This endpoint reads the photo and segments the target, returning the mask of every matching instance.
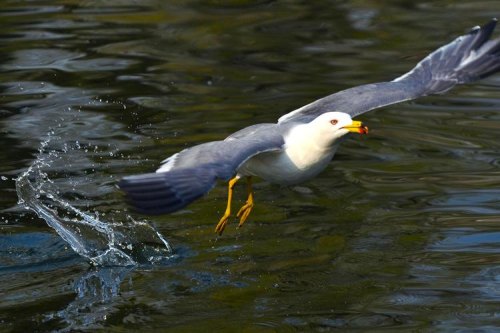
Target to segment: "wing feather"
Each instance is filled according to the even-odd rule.
[[[415,66],[412,70],[390,82],[385,82],[363,85],[338,92],[313,102],[303,107],[284,115],[279,119],[279,123],[294,121],[303,122],[308,122],[325,112],[336,111],[348,113],[353,117],[377,108],[432,94],[444,93],[458,84],[463,84],[484,78],[495,73],[500,70],[500,38],[489,40],[496,26],[497,20],[493,19],[482,27],[475,27],[467,34],[459,37],[450,43],[434,51]]]
[[[143,174],[126,177],[119,182],[119,186],[126,194],[129,202],[138,212],[146,214],[162,214],[177,211],[207,193],[215,184],[218,179],[227,180],[235,175],[240,165],[253,156],[262,152],[280,150],[284,144],[284,140],[280,130],[281,126],[276,124],[260,124],[244,129],[232,135],[225,140],[205,143],[186,149],[165,160],[165,164],[154,173]]]

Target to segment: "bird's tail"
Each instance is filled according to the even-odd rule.
[[[488,76],[500,70],[500,38],[489,40],[496,26],[497,19],[493,19],[482,27],[476,26],[467,34],[459,37],[452,42],[440,48],[429,55],[420,62],[414,69],[402,76],[394,80],[394,82],[402,81],[413,82],[417,82],[422,85],[421,95],[443,93],[450,89],[457,84],[461,84],[471,82]]]
[[[214,173],[208,169],[192,169],[188,168],[168,172],[154,173],[150,173],[126,177],[121,180],[118,185],[125,193],[130,203],[139,213],[155,215],[173,212],[182,208],[205,194],[215,185],[216,177]]]

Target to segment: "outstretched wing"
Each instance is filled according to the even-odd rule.
[[[163,165],[154,173],[136,175],[123,178],[118,185],[126,194],[132,206],[139,212],[146,214],[161,214],[173,212],[182,208],[207,193],[215,184],[218,179],[227,180],[235,175],[240,165],[253,156],[262,152],[280,150],[284,144],[284,140],[280,130],[280,125],[272,124],[259,124],[239,131],[222,141],[209,142],[186,149],[165,160]]]
[[[436,50],[421,61],[414,69],[402,76],[390,82],[385,82],[363,85],[338,92],[313,102],[301,108],[284,115],[279,119],[279,123],[291,121],[308,122],[325,112],[336,111],[348,113],[353,117],[377,108],[432,94],[444,93],[456,85],[471,82],[488,76],[500,70],[500,38],[489,40],[495,28],[497,20],[493,20],[481,27],[475,27],[467,34],[459,37],[452,42]]]

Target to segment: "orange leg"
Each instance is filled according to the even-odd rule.
[[[231,212],[231,205],[233,193],[233,189],[236,183],[239,179],[239,178],[240,177],[236,176],[235,177],[228,181],[228,195],[227,206],[224,214],[217,225],[215,229],[215,232],[219,234],[221,236],[229,219]]]
[[[247,177],[247,191],[248,195],[246,203],[241,207],[236,216],[240,218],[240,220],[238,227],[238,228],[242,227],[242,226],[251,212],[254,205],[253,194],[252,181],[252,180],[251,176]]]

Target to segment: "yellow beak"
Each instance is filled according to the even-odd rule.
[[[350,132],[364,134],[368,134],[368,127],[364,125],[361,121],[352,121],[351,125],[346,126],[342,127]]]

